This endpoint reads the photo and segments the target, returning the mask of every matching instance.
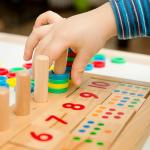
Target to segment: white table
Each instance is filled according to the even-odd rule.
[[[146,84],[150,85],[150,56],[146,55],[131,53],[124,52],[113,50],[104,49],[100,51],[102,52],[100,53],[106,54],[107,58],[106,67],[102,69],[95,69],[87,73],[105,75],[111,77],[125,78],[126,79],[141,81],[145,83]],[[26,37],[22,36],[0,33],[0,66],[8,68],[14,67],[18,67],[23,66],[21,65],[26,62],[23,61],[23,53]],[[113,56],[121,56],[127,59],[127,63],[122,65],[112,64],[110,61],[111,57],[115,57]],[[149,137],[142,150],[150,150],[150,137]],[[11,102],[14,103],[14,102],[15,101]]]

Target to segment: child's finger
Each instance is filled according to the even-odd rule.
[[[32,57],[33,52],[35,47],[42,38],[47,34],[50,29],[50,24],[48,27],[48,25],[46,26],[42,26],[38,28],[34,29],[28,38],[25,45],[24,55],[24,59],[26,60],[30,60]]]
[[[36,28],[42,25],[44,25],[54,23],[59,21],[63,19],[63,18],[56,13],[55,13],[51,11],[48,11],[38,16],[38,18],[37,18],[33,27],[34,28]]]
[[[79,86],[81,83],[81,78],[85,68],[88,63],[90,59],[91,58],[87,52],[84,51],[86,50],[80,50],[74,60],[72,67],[71,76],[75,84]]]

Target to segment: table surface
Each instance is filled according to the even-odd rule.
[[[122,78],[131,80],[140,81],[148,85],[150,85],[150,56],[141,54],[133,53],[118,51],[119,50],[101,49],[103,50],[99,51],[107,56],[106,65],[106,67],[102,69],[95,69],[87,73],[94,74],[98,74],[107,76],[112,77]],[[0,67],[1,65],[4,67],[8,68],[20,66],[24,63],[22,56],[23,56],[24,45],[27,37],[25,36],[14,35],[12,34],[0,33]],[[111,57],[119,56],[124,57],[127,61],[127,63],[122,65],[112,64],[110,61]],[[150,137],[149,137],[142,150],[149,150],[150,144]]]

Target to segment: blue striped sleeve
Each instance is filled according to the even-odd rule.
[[[111,5],[115,16],[117,26],[118,36],[119,39],[129,39],[137,37],[150,37],[150,0],[110,0]]]

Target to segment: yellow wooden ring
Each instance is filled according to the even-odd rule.
[[[68,83],[62,84],[58,84],[48,83],[48,87],[50,88],[57,89],[63,89],[68,87],[69,85],[69,81]]]
[[[16,85],[16,78],[8,78],[6,81],[10,87],[15,87]]]

